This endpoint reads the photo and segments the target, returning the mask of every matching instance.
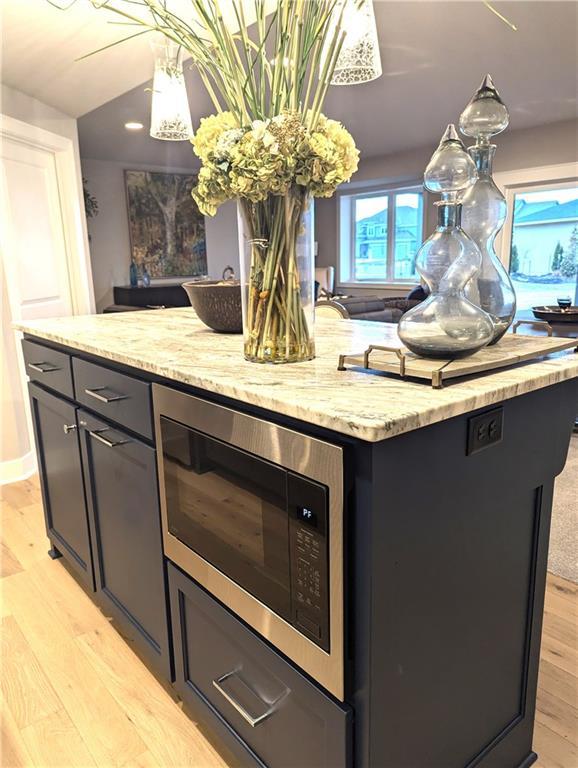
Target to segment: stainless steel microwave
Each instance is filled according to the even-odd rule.
[[[344,699],[343,616],[343,459],[341,447],[157,384],[153,388],[164,547],[165,555],[340,700]]]

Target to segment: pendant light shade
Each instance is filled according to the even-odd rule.
[[[155,60],[151,112],[151,119],[150,136],[157,139],[173,141],[190,140],[193,136],[191,117],[183,71],[180,46],[170,42],[161,42],[152,44]]]
[[[351,85],[369,82],[381,76],[382,70],[377,31],[372,0],[343,0],[345,7],[343,13],[343,28],[347,31],[331,82],[332,85]]]

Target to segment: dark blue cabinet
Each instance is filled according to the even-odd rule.
[[[172,679],[162,545],[155,451],[152,447],[82,410],[78,413],[93,555],[97,599],[105,613],[114,619],[122,633],[164,678]]]
[[[94,590],[92,558],[83,482],[77,420],[77,407],[66,400],[49,393],[35,383],[29,383],[29,390],[47,534],[53,546],[51,556],[63,555],[89,589]]]

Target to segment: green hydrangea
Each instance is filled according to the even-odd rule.
[[[201,160],[202,165],[193,195],[201,211],[208,215],[214,215],[220,205],[227,200],[240,197],[255,202],[264,201],[269,195],[285,195],[294,184],[303,187],[313,196],[328,197],[333,194],[337,186],[349,180],[357,169],[359,153],[351,136],[342,125],[321,115],[313,132],[304,125],[301,115],[296,112],[285,112],[269,120],[256,120],[246,127],[239,126],[229,111],[203,119],[193,142],[194,151]]]

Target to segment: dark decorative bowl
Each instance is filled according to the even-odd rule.
[[[202,280],[182,283],[182,286],[187,293],[190,302],[202,322],[216,332],[225,333],[242,333],[242,327],[241,286],[238,280]]]
[[[561,323],[565,322],[570,323],[578,323],[578,306],[569,306],[566,308],[561,308],[556,305],[550,305],[546,306],[536,306],[532,308],[533,313],[536,318],[544,321],[556,323]]]

